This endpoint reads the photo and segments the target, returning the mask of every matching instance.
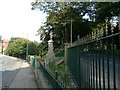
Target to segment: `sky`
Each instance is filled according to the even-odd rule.
[[[37,33],[37,31],[40,27],[45,21],[46,14],[45,14],[39,10],[38,9],[36,10],[31,10],[32,6],[31,7],[31,2],[35,0],[1,0],[0,3],[0,35],[2,35],[2,39],[6,39],[10,40],[11,37],[19,37],[28,38],[30,40],[34,41],[34,40],[39,42],[39,36],[35,36]]]

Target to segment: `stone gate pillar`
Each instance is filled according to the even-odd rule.
[[[53,43],[54,41],[52,39],[53,35],[51,31],[50,36],[50,40],[48,42],[48,52],[46,56],[45,64],[50,64],[48,63],[53,62],[55,57],[53,49]]]

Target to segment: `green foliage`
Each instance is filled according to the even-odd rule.
[[[47,51],[47,43],[42,42],[42,43],[39,44],[37,48],[38,48],[38,54],[42,57],[46,55]]]
[[[28,54],[31,55],[37,55],[38,53],[37,45],[33,42],[29,42],[28,45]]]
[[[56,77],[55,76],[55,71],[57,71],[57,78],[58,82],[62,84],[63,85],[65,86],[63,87],[70,88],[76,88],[77,86],[73,80],[73,79],[69,71],[65,66],[63,62],[62,64],[56,66],[52,63],[50,63],[49,67],[47,67],[52,76]]]
[[[107,16],[109,20],[110,20],[112,16],[118,16],[119,13],[120,15],[120,2],[105,2],[103,3],[99,2],[95,2],[91,3],[87,2],[82,3],[78,2],[38,2],[40,3],[34,2],[36,3],[32,3],[32,7],[33,5],[34,7],[39,5],[39,7],[38,8],[48,14],[47,19],[46,23],[45,21],[45,26],[42,26],[39,30],[39,31],[44,31],[44,33],[42,33],[41,38],[45,37],[44,38],[44,42],[38,47],[42,47],[40,49],[41,53],[42,51],[41,56],[44,56],[43,52],[46,52],[47,50],[47,42],[49,39],[49,35],[50,31],[53,31],[53,34],[54,46],[56,49],[64,46],[64,43],[68,42],[69,44],[70,40],[70,36],[71,22],[72,19],[73,40],[74,41],[76,40],[78,35],[80,35],[80,37],[84,37],[87,34],[92,32],[94,34],[89,37],[92,37],[92,39],[97,39],[105,34],[105,19]],[[64,83],[69,87],[71,86],[72,78],[69,72],[69,70],[66,70],[64,64],[61,64],[56,67],[55,64],[51,63],[50,62],[49,68],[54,76],[55,70],[58,71],[58,78],[60,81],[60,82]],[[86,19],[82,19],[85,14],[88,14],[90,20]],[[101,34],[96,34],[96,32],[100,33]],[[59,52],[60,49],[58,49]],[[48,32],[45,31],[47,30]],[[41,34],[40,32],[38,33]],[[87,38],[89,38],[88,36]]]
[[[89,13],[89,15],[92,15],[90,11],[92,11],[92,9],[88,8],[89,5],[89,8],[91,4],[91,6],[94,5],[89,3],[67,2],[38,2],[40,3],[36,2],[31,4],[33,5],[31,6],[36,7],[34,6],[39,7],[39,9],[47,13],[48,15],[46,23],[45,21],[45,26],[43,26],[40,28],[38,33],[39,33],[42,39],[44,35],[45,36],[44,40],[49,40],[49,35],[50,31],[53,31],[54,36],[53,34],[54,45],[55,49],[58,48],[62,48],[64,47],[64,43],[70,42],[70,37],[71,23],[71,19],[72,21],[73,38],[73,42],[74,41],[76,40],[78,35],[80,35],[82,37],[89,33],[91,30],[90,23],[89,23],[82,19],[83,16],[87,13]],[[44,31],[45,32],[47,29],[48,33],[41,33],[43,34],[41,35],[40,31]]]
[[[38,54],[37,47],[35,43],[27,40],[28,39],[20,38],[11,38],[11,40],[9,42],[8,48],[6,49],[5,54],[12,56],[23,58],[25,58],[27,49],[27,42],[28,44],[28,54],[30,55],[34,55]]]
[[[95,6],[96,10],[96,18],[97,22],[104,22],[104,20],[107,16],[109,20],[110,20],[112,16],[118,16],[120,13],[120,2],[106,2],[100,3],[100,2],[95,4],[97,5]]]
[[[32,4],[31,5],[35,8],[33,9],[38,8],[42,11],[43,11],[48,14],[47,19],[48,20],[44,23],[46,24],[40,28],[38,33],[39,33],[42,40],[44,40],[44,44],[45,43],[43,46],[46,44],[49,39],[49,35],[50,31],[53,31],[54,49],[64,48],[64,43],[68,43],[70,42],[71,26],[71,19],[72,21],[72,36],[73,42],[76,41],[78,35],[81,37],[83,37],[92,31],[92,29],[94,30],[100,23],[104,24],[105,22],[105,18],[108,17],[108,21],[110,21],[111,17],[114,16],[118,16],[118,15],[120,12],[120,2],[39,2],[35,1],[37,2],[32,2]],[[83,16],[87,14],[89,17],[89,19],[83,19]],[[40,32],[41,30],[42,32],[42,33]]]

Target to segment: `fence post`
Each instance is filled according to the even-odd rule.
[[[119,29],[119,33],[120,31],[120,15],[119,13],[118,19]]]
[[[65,43],[65,52],[64,56],[65,62],[65,67],[67,64],[68,52],[67,47],[68,49],[68,43]]]
[[[40,63],[39,62],[41,58],[36,56],[35,59],[35,75],[37,80],[38,78],[38,71],[40,67]]]
[[[57,74],[58,74],[56,69],[55,72],[55,78],[57,81]]]
[[[80,61],[80,36],[78,34],[77,38],[77,42],[78,52],[78,57],[77,55],[78,59],[78,74],[79,84],[79,88],[81,88],[81,74]]]
[[[80,43],[80,36],[79,35],[77,36],[78,46]]]
[[[58,73],[56,69],[55,71],[55,77],[56,83],[55,87],[58,88],[57,83]]]
[[[64,63],[65,71],[65,76],[66,77],[67,66],[68,54],[68,43],[65,43],[65,49],[64,53],[65,51],[64,56],[64,61],[65,59]],[[66,78],[65,78],[65,82],[64,84],[65,90],[66,88]]]

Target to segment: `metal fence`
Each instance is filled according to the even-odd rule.
[[[63,87],[58,83],[57,78],[57,71],[55,77],[53,77],[44,65],[40,64],[40,68],[46,78],[54,89],[64,90],[63,89]]]
[[[79,36],[78,39],[74,44],[74,45],[70,47],[68,47],[68,57],[67,64],[69,69],[75,80],[79,86],[79,88],[87,88],[102,89],[109,88],[107,89],[113,88],[114,90],[118,88],[120,88],[119,86],[120,84],[119,75],[120,77],[120,71],[117,70],[120,68],[120,31],[117,24],[116,28],[115,26],[114,28],[109,26],[106,24],[104,28],[102,28],[99,30],[97,30],[91,34],[84,37],[80,39],[79,40]],[[102,35],[101,33],[102,30]]]

